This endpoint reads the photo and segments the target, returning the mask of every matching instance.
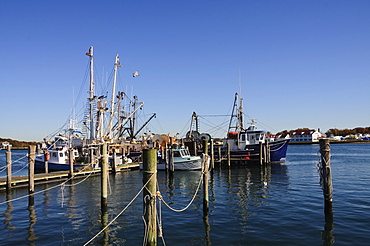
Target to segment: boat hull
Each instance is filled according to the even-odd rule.
[[[181,170],[183,171],[188,170],[201,170],[202,168],[202,160],[200,157],[199,159],[191,160],[176,161],[174,164],[174,171]],[[164,163],[158,163],[157,166],[157,170],[166,170],[166,164]]]
[[[70,170],[70,165],[68,164],[64,164],[48,162],[48,171],[66,171]],[[35,169],[39,171],[45,171],[45,163],[41,161],[37,161],[36,159],[35,164]],[[74,164],[73,167],[75,169],[86,167],[86,164]]]

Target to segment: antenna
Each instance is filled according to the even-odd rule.
[[[242,92],[241,83],[241,79],[240,66],[238,69],[238,79],[239,93],[239,94],[242,99]]]

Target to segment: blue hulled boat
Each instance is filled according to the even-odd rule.
[[[226,156],[228,147],[230,150],[230,157],[234,160],[239,160],[258,161],[262,158],[268,158],[271,163],[285,162],[287,149],[290,139],[283,138],[281,139],[270,139],[266,131],[262,130],[257,130],[254,119],[251,120],[250,126],[246,129],[244,127],[244,119],[242,103],[242,99],[238,100],[238,95],[236,92],[235,97],[234,105],[229,125],[229,128],[227,136],[223,141],[223,152]]]

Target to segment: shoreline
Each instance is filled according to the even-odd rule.
[[[329,144],[344,144],[361,143],[370,143],[370,140],[352,140],[336,141],[330,140]],[[289,142],[289,145],[310,145],[315,144],[319,145],[319,141],[315,141],[317,142]]]

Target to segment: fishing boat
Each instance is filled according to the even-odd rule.
[[[79,160],[80,156],[78,149],[74,149],[70,152],[70,149],[68,146],[69,140],[65,137],[60,135],[56,137],[53,143],[47,142],[48,146],[48,151],[42,154],[37,154],[35,157],[35,169],[40,171],[41,170],[45,170],[45,161],[47,161],[48,167],[47,167],[49,171],[61,171],[70,170],[70,154],[71,152],[73,156],[71,159],[74,161],[73,166],[74,169],[78,169],[86,167],[86,165],[83,161]]]
[[[230,158],[235,160],[259,161],[262,159],[268,159],[272,163],[278,163],[285,162],[287,149],[290,139],[283,138],[281,139],[270,139],[266,131],[257,129],[255,119],[252,119],[249,126],[246,130],[244,126],[243,101],[241,97],[239,101],[238,93],[235,93],[234,105],[229,125],[227,136],[223,141],[223,152],[226,156],[228,147],[230,151]]]
[[[118,54],[116,55],[114,64],[113,75],[112,89],[110,93],[111,100],[106,99],[109,92],[103,91],[101,96],[97,96],[95,90],[93,47],[90,47],[89,52],[85,54],[90,58],[90,84],[88,92],[87,105],[83,121],[83,126],[81,132],[74,124],[77,120],[70,120],[70,124],[69,128],[54,136],[51,136],[52,141],[45,139],[46,148],[50,155],[40,154],[36,155],[36,169],[44,169],[45,165],[45,161],[48,161],[50,171],[66,170],[70,170],[69,151],[73,148],[73,154],[72,159],[74,168],[84,167],[88,161],[92,168],[98,167],[98,157],[101,155],[99,146],[103,143],[113,146],[113,145],[122,146],[117,151],[123,150],[120,154],[118,151],[115,159],[116,165],[130,163],[131,160],[124,155],[124,146],[128,143],[133,144],[137,136],[156,114],[154,113],[140,128],[136,129],[137,112],[143,108],[144,103],[138,101],[138,97],[134,96],[132,101],[124,91],[116,91],[117,70],[121,66]],[[110,152],[109,159],[109,163],[113,163],[112,159],[113,157]],[[137,70],[133,76],[138,76]]]
[[[158,151],[158,157],[157,170],[171,170],[171,163],[173,163],[173,171],[185,171],[202,170],[203,166],[203,162],[205,161],[207,162],[207,166],[209,166],[209,158],[207,158],[199,156],[192,156],[187,148],[179,148],[177,149],[171,149],[167,151],[167,156],[163,159],[161,158],[163,153],[162,151]],[[140,169],[142,169],[142,163],[140,163]],[[171,160],[171,159],[173,155],[173,160]]]

